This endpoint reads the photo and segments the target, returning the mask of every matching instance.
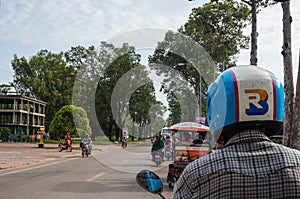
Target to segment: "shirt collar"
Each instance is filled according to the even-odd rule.
[[[254,142],[258,142],[265,141],[272,142],[261,130],[257,129],[253,129],[249,130],[246,130],[238,133],[228,140],[228,141],[222,148],[227,146],[239,143]]]

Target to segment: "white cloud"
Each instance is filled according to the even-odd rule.
[[[142,28],[155,28],[176,30],[187,21],[192,8],[201,5],[209,0],[188,1],[184,0],[177,1],[171,0],[154,0],[150,1],[128,0],[121,1],[117,0],[103,0],[99,1],[95,0],[68,0],[64,1],[54,0],[43,1],[37,0],[12,0],[10,1],[1,1],[0,24],[0,69],[4,69],[11,68],[10,63],[13,54],[28,57],[36,53],[41,49],[48,49],[54,51],[63,51],[68,49],[72,46],[81,45],[98,45],[100,41],[107,40],[122,33]],[[265,9],[258,15],[258,64],[270,68],[274,72],[282,77],[283,73],[281,66],[282,64],[281,48],[282,44],[282,10],[280,4],[275,6]],[[293,17],[292,29],[293,31],[293,51],[294,69],[298,63],[298,53],[300,46],[300,38],[298,37],[300,30],[300,1],[291,1],[291,10]],[[242,64],[249,64],[250,50],[242,51],[238,62]],[[3,77],[4,72],[0,71],[0,82],[6,81],[6,77]],[[247,28],[249,33],[250,27]]]

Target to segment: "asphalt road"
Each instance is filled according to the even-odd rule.
[[[93,150],[93,156],[86,158],[82,158],[78,156],[71,156],[26,166],[10,169],[0,171],[0,199],[33,199],[37,198],[50,199],[56,198],[73,199],[89,198],[118,199],[122,198],[127,199],[141,199],[160,198],[160,196],[149,193],[138,186],[135,180],[136,173],[143,169],[149,169],[156,172],[162,178],[164,186],[164,190],[163,194],[166,198],[170,198],[172,190],[169,189],[166,181],[168,161],[163,166],[157,167],[150,161],[149,144],[138,145],[130,146],[124,150],[119,147],[115,147],[105,150]]]

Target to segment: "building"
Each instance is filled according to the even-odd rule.
[[[44,128],[45,120],[45,114],[46,102],[29,97],[24,96],[22,95],[6,93],[0,92],[0,126],[5,127],[12,129],[12,133],[15,134],[27,135],[31,135],[38,132],[40,128]]]

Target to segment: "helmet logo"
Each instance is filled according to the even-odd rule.
[[[268,103],[267,102],[268,98],[268,94],[266,90],[262,89],[247,89],[244,91],[247,97],[248,103],[246,103],[247,105],[247,107],[245,107],[245,113],[250,116],[257,115],[263,115],[267,113],[269,109]]]

